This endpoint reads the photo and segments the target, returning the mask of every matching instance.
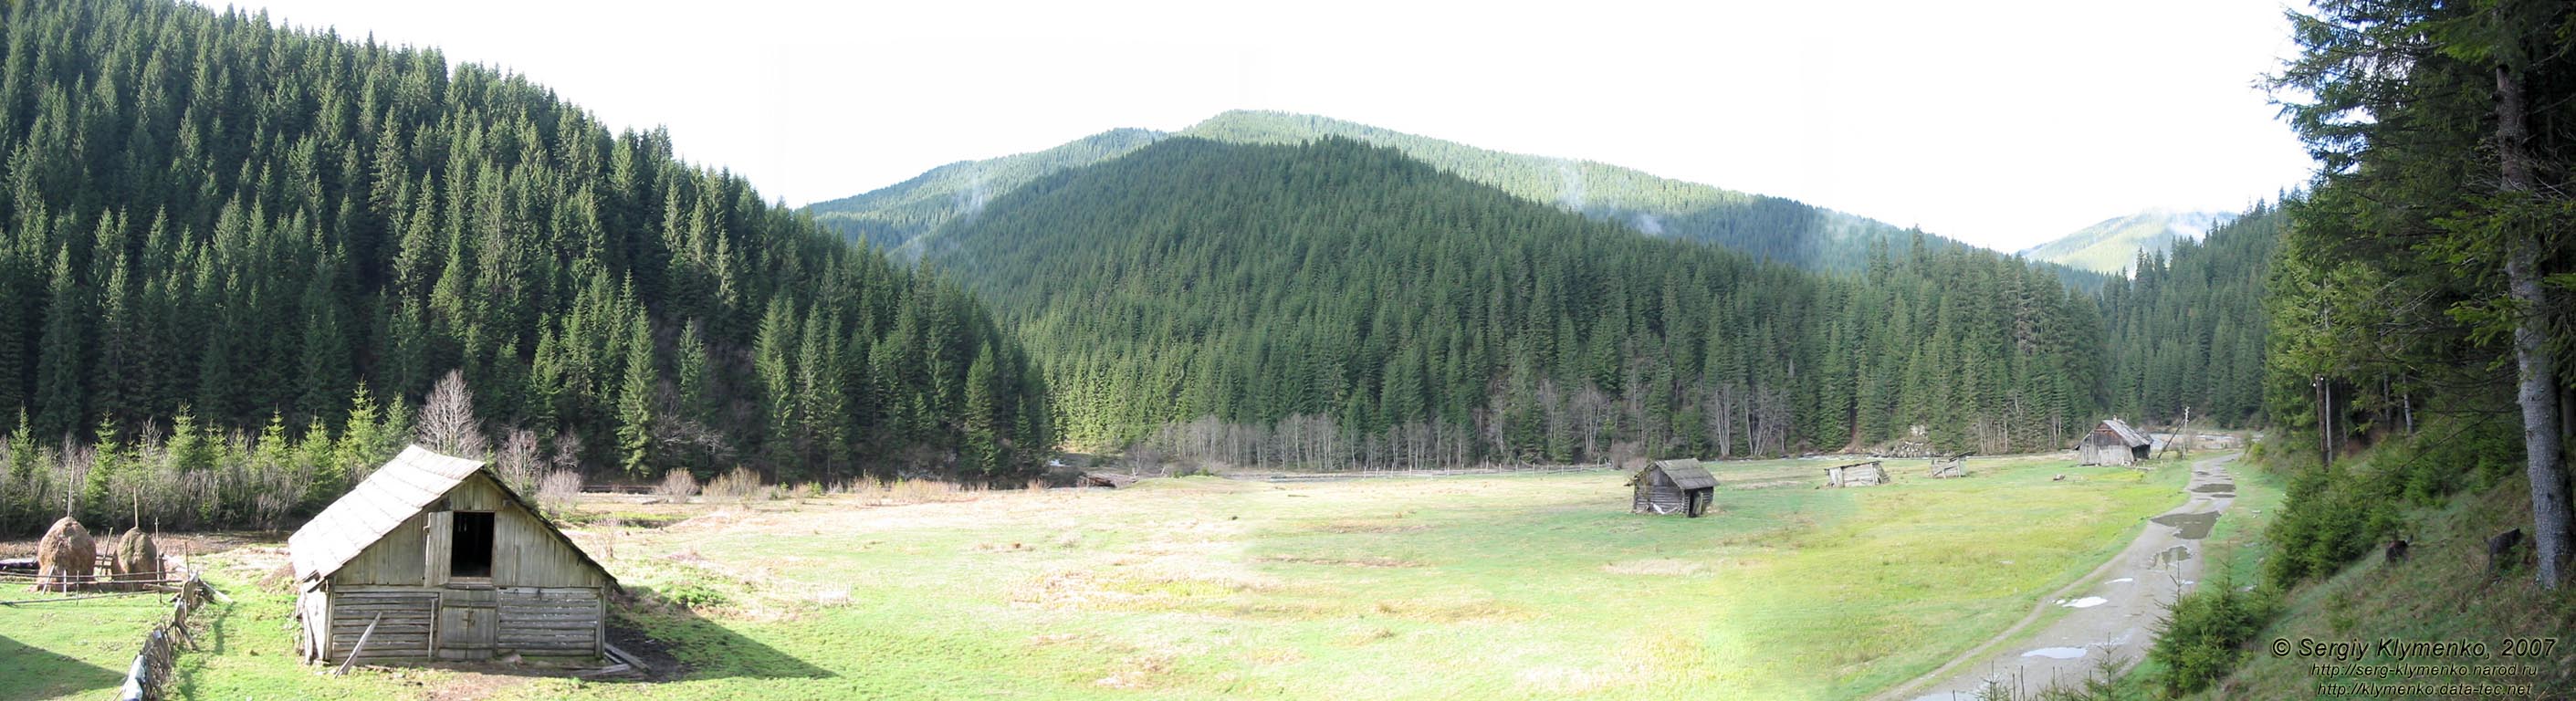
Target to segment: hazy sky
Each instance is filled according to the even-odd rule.
[[[1317,114],[1501,150],[1594,160],[1738,190],[1788,197],[2011,251],[2112,216],[2152,207],[2235,210],[2304,181],[2310,163],[2256,83],[2293,50],[2277,0],[2043,1],[1685,2],[1419,5],[1383,0],[1275,3],[667,2],[248,0],[278,21],[442,49],[447,57],[523,72],[614,126],[668,126],[683,158],[746,175],[768,198],[799,205],[887,186],[944,163],[1036,150],[1119,126],[1177,130],[1229,108],[1271,109]]]

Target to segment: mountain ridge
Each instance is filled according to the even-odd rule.
[[[2055,239],[2013,253],[2026,258],[2106,274],[2118,274],[2133,267],[2138,255],[2143,252],[2169,254],[2178,240],[2201,241],[2214,229],[2236,219],[2238,214],[2213,211],[2191,211],[2158,208],[2110,218]]]
[[[1194,136],[1232,143],[1291,144],[1335,136],[1398,149],[1439,169],[1500,188],[1517,197],[1616,222],[1646,235],[1698,241],[1812,270],[1854,273],[1865,267],[1871,248],[1909,249],[1918,238],[1929,248],[1991,249],[1807,203],[1663,177],[1596,161],[1504,152],[1327,117],[1271,111],[1230,110],[1173,133],[1131,128],[1110,130],[1047,150],[948,164],[901,183],[854,196],[810,204],[806,208],[823,225],[894,251],[900,257],[920,259],[938,227],[965,211],[976,172],[995,193],[1044,175],[1112,158],[1172,136]],[[2060,278],[2087,288],[2099,287],[2099,276],[2071,269],[2059,270]]]

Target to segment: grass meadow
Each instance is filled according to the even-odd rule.
[[[2159,462],[2151,471],[2073,466],[2071,454],[1973,460],[1969,479],[1928,480],[1923,460],[1889,461],[1892,486],[1819,490],[1824,459],[1710,463],[1721,484],[1715,513],[1705,519],[1628,514],[1625,474],[1610,471],[1273,483],[1203,478],[1152,480],[1132,489],[986,492],[899,506],[854,496],[640,505],[627,498],[590,501],[574,536],[618,576],[633,599],[619,619],[665,644],[686,669],[660,682],[607,682],[467,669],[361,670],[343,678],[319,675],[292,655],[291,594],[266,580],[284,558],[278,547],[253,545],[198,559],[238,603],[205,613],[207,650],[183,657],[181,698],[545,699],[918,698],[1672,698],[1818,699],[1863,697],[1927,671],[2027,614],[2035,598],[2093,570],[2153,515],[2182,501],[2183,462]],[[74,608],[0,607],[0,634],[53,656],[0,655],[0,678],[40,673],[32,667],[121,666],[145,623],[63,621]],[[97,696],[86,677],[75,686],[0,687],[0,697]],[[56,627],[119,627],[95,650]]]

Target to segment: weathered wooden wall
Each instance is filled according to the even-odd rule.
[[[347,658],[372,621],[378,621],[374,633],[367,637],[367,646],[356,656],[362,661],[373,659],[416,659],[429,656],[439,592],[417,587],[387,587],[359,586],[328,591],[326,605],[328,627],[322,633],[329,642],[327,658],[335,661]]]
[[[327,660],[345,659],[372,619],[384,616],[359,659],[486,659],[515,653],[531,657],[590,657],[603,651],[607,578],[568,542],[508,495],[487,474],[477,473],[461,482],[443,498],[367,547],[299,602],[311,640],[328,642]],[[452,516],[457,511],[487,511],[495,513],[491,578],[462,579],[449,576]]]
[[[512,587],[500,589],[499,606],[500,626],[498,644],[500,649],[528,656],[587,656],[599,654],[604,635],[605,603],[597,588],[577,588]]]
[[[453,511],[490,511],[496,514],[491,584],[504,586],[563,587],[605,587],[606,579],[566,542],[545,526],[538,515],[527,512],[506,496],[488,476],[477,474],[461,483],[446,497],[446,510],[416,514],[385,537],[368,546],[330,578],[337,584],[442,586],[448,583],[449,537]]]

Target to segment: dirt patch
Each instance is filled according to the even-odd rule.
[[[2201,493],[2233,492],[2237,489],[2233,483],[2223,482],[2212,482],[2191,487],[2191,491]]]
[[[1353,558],[1342,558],[1322,556],[1274,555],[1261,558],[1262,561],[1304,564],[1349,566],[1371,568],[1398,568],[1421,567],[1423,563],[1407,560],[1378,556],[1372,556]]]
[[[2179,529],[2177,537],[2188,540],[2198,540],[2205,539],[2213,528],[2219,516],[2219,512],[2206,512],[2202,513],[2168,514],[2149,519],[2154,522]]]
[[[689,670],[672,652],[668,644],[650,637],[629,622],[612,615],[607,630],[609,642],[630,655],[637,658],[649,668],[645,678],[649,681],[660,681],[680,678]]]

